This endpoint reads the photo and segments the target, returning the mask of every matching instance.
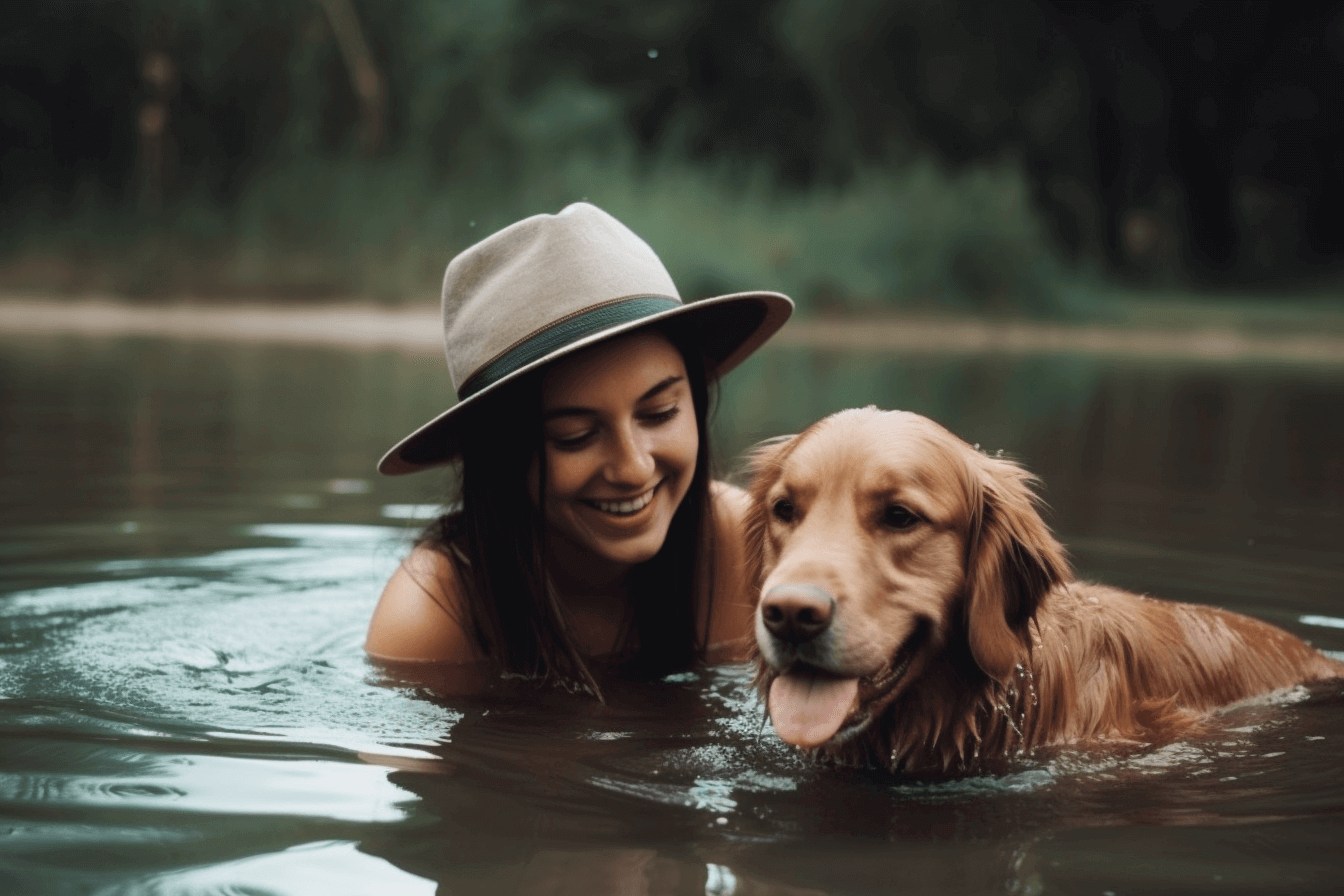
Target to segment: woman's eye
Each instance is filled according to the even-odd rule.
[[[646,413],[641,416],[644,421],[651,424],[656,425],[670,421],[678,415],[680,411],[680,405],[673,405],[667,408]]]
[[[793,502],[786,498],[780,498],[773,503],[772,508],[772,514],[779,521],[788,523],[794,520],[796,510]]]
[[[589,430],[577,434],[555,435],[550,437],[551,443],[560,450],[575,450],[583,446],[591,438],[593,431]]]
[[[883,514],[883,524],[890,528],[900,530],[908,529],[920,522],[920,517],[901,505],[893,504],[885,508]]]

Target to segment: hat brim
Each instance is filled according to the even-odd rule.
[[[794,307],[790,299],[780,293],[758,291],[732,294],[699,300],[589,334],[528,363],[454,405],[416,430],[389,450],[378,463],[377,471],[388,476],[406,474],[452,462],[460,454],[462,430],[473,410],[490,401],[487,397],[505,385],[547,364],[610,338],[648,326],[674,321],[690,326],[716,377],[722,377],[755,351],[789,319]]]

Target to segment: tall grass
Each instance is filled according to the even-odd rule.
[[[519,176],[506,179],[441,179],[413,159],[395,165],[350,159],[314,159],[297,166],[276,165],[256,175],[233,206],[217,207],[205,195],[182,198],[160,214],[117,212],[91,202],[62,220],[34,213],[0,265],[0,281],[18,287],[150,297],[167,295],[337,297],[403,302],[431,299],[448,258],[475,240],[525,215],[556,211],[569,202],[586,198],[622,219],[657,250],[687,298],[757,287],[784,290],[814,312],[942,309],[1045,313],[1061,311],[1061,272],[1026,198],[1023,179],[1011,165],[950,175],[927,161],[899,171],[864,170],[846,186],[782,192],[761,174],[748,177],[671,158],[643,159],[620,145],[601,153],[547,153],[533,146]]]

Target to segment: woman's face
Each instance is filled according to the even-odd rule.
[[[699,440],[691,391],[682,355],[662,333],[645,330],[612,339],[556,363],[546,373],[542,388],[542,423],[546,466],[545,516],[552,534],[577,549],[580,557],[607,567],[626,567],[649,560],[662,548],[674,513],[687,492],[695,469]]]

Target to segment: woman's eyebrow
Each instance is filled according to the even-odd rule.
[[[543,422],[549,421],[556,418],[570,416],[590,416],[596,414],[596,410],[579,406],[567,406],[552,409],[543,413]],[[637,399],[637,403],[649,400],[684,379],[683,375],[671,375],[660,381],[644,393]]]
[[[656,384],[637,399],[642,402],[654,397],[685,378],[680,375],[671,375]]]

